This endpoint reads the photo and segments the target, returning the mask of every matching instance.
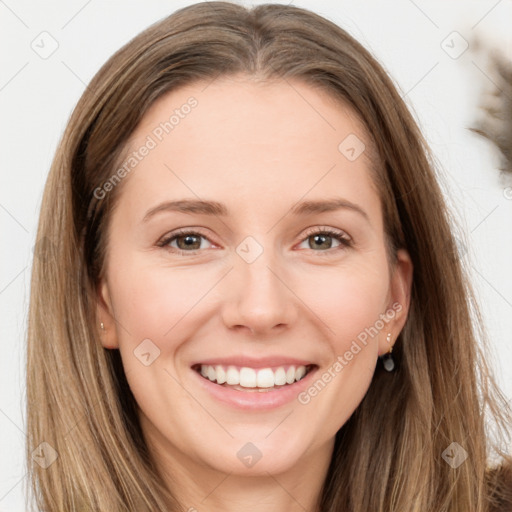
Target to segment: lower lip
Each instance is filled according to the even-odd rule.
[[[284,405],[296,399],[298,395],[308,387],[319,367],[315,367],[299,381],[281,388],[268,391],[241,391],[225,386],[219,385],[205,378],[199,373],[192,369],[192,371],[199,380],[200,385],[217,400],[233,407],[246,410],[266,410],[276,408]]]

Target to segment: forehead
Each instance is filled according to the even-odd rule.
[[[127,153],[138,152],[145,145],[152,148],[135,164],[126,185],[129,193],[140,195],[152,191],[157,195],[177,197],[187,196],[222,197],[232,203],[262,198],[272,194],[275,200],[297,201],[303,195],[316,196],[346,190],[353,195],[356,188],[368,202],[374,186],[369,173],[371,143],[361,122],[352,109],[324,92],[300,81],[276,80],[261,82],[242,76],[235,76],[187,85],[162,96],[148,110],[130,139]]]

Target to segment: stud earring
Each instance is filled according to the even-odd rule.
[[[102,321],[100,324],[100,328],[103,330],[105,330],[104,324]]]
[[[391,345],[388,353],[387,353],[380,357],[383,364],[384,369],[389,372],[392,372],[395,368],[396,367],[394,359],[391,353],[392,353],[393,345]],[[391,343],[391,333],[388,333],[387,336],[386,340],[390,345]]]

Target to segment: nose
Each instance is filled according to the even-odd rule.
[[[237,256],[232,270],[224,281],[222,313],[224,323],[229,329],[248,330],[253,334],[261,337],[274,336],[277,332],[293,325],[298,315],[298,309],[297,298],[292,291],[291,279],[286,271],[276,264],[275,260],[269,256],[270,250],[266,250],[254,261],[250,264]]]

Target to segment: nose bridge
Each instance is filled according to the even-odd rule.
[[[275,326],[283,324],[288,324],[292,321],[293,295],[284,283],[286,279],[280,275],[280,260],[274,253],[272,247],[265,247],[252,237],[247,237],[236,249],[234,268],[230,276],[228,299],[229,304],[225,304],[226,309],[225,320],[228,325],[243,325],[254,331],[262,332]]]

